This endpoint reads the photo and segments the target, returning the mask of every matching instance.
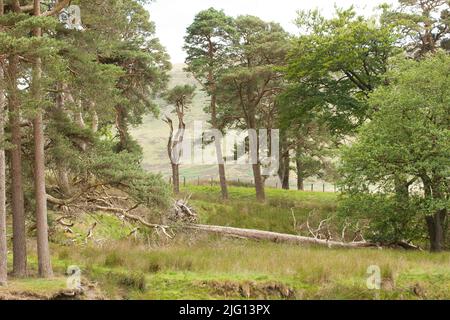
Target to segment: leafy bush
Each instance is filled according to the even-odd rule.
[[[359,194],[346,195],[341,197],[338,208],[338,216],[342,219],[349,219],[355,221],[363,221],[367,222],[368,228],[364,233],[365,237],[373,242],[389,244],[390,243],[396,243],[400,241],[422,241],[426,236],[425,224],[421,213],[415,201],[399,203],[393,196],[382,194],[359,193]]]

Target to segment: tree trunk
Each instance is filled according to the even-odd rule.
[[[250,158],[252,162],[252,166],[256,195],[256,199],[261,202],[265,202],[265,193],[264,184],[261,172],[261,165],[259,157],[259,139],[256,133],[256,139],[254,139],[253,143],[256,143],[256,146],[251,146],[252,140],[249,135],[249,150]],[[253,114],[248,116],[247,125],[250,130],[256,130],[256,116]]]
[[[300,191],[304,191],[304,180],[303,173],[301,165],[301,162],[297,157],[296,162],[297,180],[297,189]]]
[[[173,190],[174,194],[179,194],[180,192],[179,172],[179,165],[177,164],[172,163],[172,174]]]
[[[263,181],[261,173],[261,169],[259,161],[257,164],[253,164],[252,166],[255,183],[256,196],[257,200],[262,202],[265,201],[265,193]]]
[[[432,216],[427,216],[426,219],[428,230],[430,241],[430,252],[441,252],[444,250],[445,240],[445,233],[444,229],[447,213],[446,208],[438,211]]]
[[[281,172],[281,179],[282,189],[287,190],[291,189],[290,188],[290,161],[289,152],[285,152],[282,156],[281,167],[280,166]]]
[[[48,237],[47,206],[45,172],[45,157],[44,148],[45,142],[42,110],[38,109],[37,114],[33,121],[34,139],[35,192],[36,210],[37,249],[39,274],[41,277],[48,278],[53,276],[49,246]],[[32,89],[33,98],[37,101],[41,100],[41,93],[42,63],[40,58],[36,58],[33,66]],[[34,0],[34,16],[41,16],[40,7],[40,0]],[[34,37],[42,37],[42,31],[37,27],[34,31]]]
[[[331,248],[361,248],[376,247],[376,244],[365,242],[352,242],[350,243],[334,241],[294,235],[258,230],[218,226],[206,225],[196,225],[186,225],[185,228],[190,229],[208,232],[237,237],[257,240],[270,241],[277,243],[288,243],[302,245],[314,245],[325,246]]]
[[[0,92],[0,286],[3,286],[7,284],[7,246],[6,223],[6,174],[5,176],[6,167],[4,145],[5,108],[5,93],[2,85]],[[3,82],[3,68],[4,67],[0,66],[0,84],[4,83]],[[0,16],[4,15],[3,14],[3,2],[4,1],[0,0]]]
[[[219,175],[221,190],[222,199],[224,200],[228,199],[228,191],[226,177],[225,166],[223,163],[222,142],[216,139],[215,143],[217,160],[218,162]],[[213,129],[218,130],[217,121],[216,100],[215,85],[213,85],[213,91],[211,97],[211,120]]]
[[[287,134],[283,131],[281,135],[282,139],[280,145],[280,149],[279,151],[280,157],[278,175],[279,178],[281,183],[282,189],[287,190],[291,189],[290,188],[290,156],[288,146],[288,141],[286,135]]]
[[[20,107],[18,97],[17,79],[18,75],[18,56],[14,55],[9,58],[8,75],[8,94],[10,117],[11,140],[13,147],[10,152],[11,166],[11,189],[12,199],[11,204],[13,216],[13,272],[16,277],[22,277],[26,276],[27,270],[27,261],[26,238],[25,222],[24,201],[22,174],[21,145],[22,147],[20,119]]]

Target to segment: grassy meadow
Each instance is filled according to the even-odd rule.
[[[356,249],[350,250],[300,246],[227,238],[199,233],[195,234],[177,231],[173,240],[144,230],[139,234],[145,241],[127,237],[133,226],[124,224],[107,214],[99,213],[95,215],[88,215],[74,227],[80,234],[95,220],[99,224],[95,232],[97,239],[110,239],[99,244],[92,241],[75,245],[53,245],[53,263],[58,277],[54,280],[12,280],[9,290],[21,294],[25,292],[36,297],[47,298],[57,296],[57,292],[65,288],[64,273],[68,266],[77,265],[82,269],[83,286],[90,288],[87,296],[120,299],[450,299],[450,253],[434,254],[426,252],[383,249]],[[241,187],[230,187],[230,201],[219,201],[219,187],[189,186],[182,190],[186,196],[191,195],[190,203],[197,209],[201,223],[260,229],[290,233],[296,233],[293,215],[300,225],[312,211],[323,217],[333,213],[336,195],[331,193],[315,193],[267,189],[268,201],[266,205],[255,203],[253,189]],[[367,269],[373,265],[380,266],[382,278],[381,290],[368,290],[366,283],[368,278]],[[32,268],[36,269],[36,262],[34,258],[30,261]]]

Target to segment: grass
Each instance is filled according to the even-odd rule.
[[[127,236],[134,226],[124,224],[110,215],[100,213],[93,215],[82,215],[73,228],[75,235],[65,234],[53,235],[58,241],[52,244],[53,264],[56,273],[62,276],[50,282],[36,279],[12,281],[9,289],[18,292],[49,292],[48,298],[64,284],[64,273],[69,265],[79,265],[86,283],[96,283],[104,296],[113,299],[450,299],[450,253],[434,254],[416,251],[364,249],[343,250],[249,241],[202,234],[189,234],[178,231],[173,240],[140,231],[141,238],[137,240]],[[192,194],[191,202],[198,211],[202,223],[261,229],[292,233],[298,232],[294,227],[292,211],[298,224],[303,223],[310,212],[314,211],[319,216],[328,216],[335,211],[336,194],[288,191],[267,188],[267,201],[264,205],[256,202],[253,188],[230,187],[230,200],[221,201],[219,187],[197,186],[188,186],[182,190],[186,195]],[[382,281],[381,290],[371,290],[367,288],[368,266],[380,266]],[[108,240],[103,242],[83,241],[87,230],[95,220],[98,224],[93,238]],[[36,270],[36,257],[31,257],[30,266]],[[74,237],[77,241],[63,241],[67,237]]]
[[[10,279],[6,287],[0,287],[0,300],[7,299],[51,299],[59,294],[63,290],[66,288],[66,278],[62,277],[56,277],[52,279],[26,278],[28,279]]]
[[[178,233],[173,241],[154,241],[145,246],[132,240],[110,242],[102,247],[84,246],[76,251],[69,248],[60,249],[56,259],[63,265],[79,264],[88,276],[100,283],[107,296],[115,298],[142,299],[430,299],[450,299],[450,253],[432,255],[426,252],[412,252],[389,250],[340,250],[288,245],[223,238],[211,235]],[[221,201],[219,186],[188,186],[182,190],[187,195],[192,195],[190,201],[197,210],[202,223],[295,233],[293,213],[298,224],[302,224],[311,212],[315,212],[319,218],[333,214],[335,210],[336,194],[331,193],[287,191],[267,188],[267,203],[261,204],[256,202],[253,188],[229,187],[230,200]],[[369,290],[366,285],[368,266],[379,265],[382,275],[382,289],[378,291]],[[110,230],[110,234],[121,234]]]
[[[199,186],[189,185],[181,190],[186,194],[192,194],[191,202],[198,212],[201,223],[237,227],[257,229],[279,232],[290,233],[295,233],[298,231],[294,226],[294,217],[296,222],[304,222],[310,213],[314,213],[318,217],[322,217],[333,214],[336,209],[336,199],[337,195],[333,193],[288,191],[284,190],[268,188],[266,189],[267,203],[259,203],[255,201],[255,192],[253,188],[237,187],[229,187],[229,200],[223,202],[220,198],[220,187],[216,186]]]
[[[185,239],[180,239],[171,245],[150,250],[124,242],[101,248],[88,247],[73,253],[66,259],[72,263],[83,261],[88,275],[98,280],[108,289],[109,295],[137,299],[217,299],[221,298],[240,299],[372,299],[376,298],[403,299],[450,299],[450,254],[432,255],[425,252],[412,252],[388,250],[340,250],[317,248],[301,248],[296,246],[223,239],[205,237],[193,244],[183,244]],[[372,291],[366,288],[367,268],[372,265],[380,266],[382,274],[382,291]],[[123,258],[111,264],[111,255],[117,255]]]

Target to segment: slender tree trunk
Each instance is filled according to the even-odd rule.
[[[221,191],[222,199],[228,199],[228,191],[226,177],[225,166],[223,162],[222,143],[217,138],[215,142],[217,160],[218,162],[219,175]],[[217,121],[216,100],[215,87],[212,94],[211,99],[211,120],[213,128],[214,129],[218,130]]]
[[[265,194],[264,185],[261,173],[261,167],[259,161],[257,164],[253,164],[252,166],[255,183],[256,197],[258,201],[265,201]]]
[[[286,132],[282,131],[281,136],[281,142],[279,148],[279,163],[278,176],[280,180],[282,189],[287,190],[291,189],[290,188],[290,158],[288,146],[288,141],[287,137]]]
[[[282,189],[287,190],[291,189],[290,188],[290,161],[289,152],[283,152],[282,154],[280,170],[281,170],[281,179]]]
[[[251,146],[252,140],[249,136],[249,150],[250,156],[252,163],[252,168],[254,180],[256,195],[257,201],[264,202],[266,198],[265,195],[265,191],[264,184],[261,171],[261,165],[259,157],[259,138],[256,132],[256,138],[254,142],[257,146]],[[250,130],[256,130],[256,116],[253,114],[248,116],[247,125]],[[252,154],[254,152],[257,154]]]
[[[118,152],[125,151],[123,150],[128,150],[128,143],[129,139],[128,128],[126,122],[124,110],[120,106],[116,106],[116,126],[119,136],[119,143],[117,149]]]
[[[6,167],[4,145],[5,108],[5,92],[3,86],[4,81],[3,72],[3,65],[0,63],[0,85],[3,87],[0,87],[0,286],[3,286],[7,284],[7,247],[6,224],[6,173],[5,175]],[[3,0],[0,0],[0,16],[3,16],[4,5]]]
[[[302,166],[301,162],[297,157],[296,162],[297,180],[297,189],[301,191],[304,191],[304,180]]]
[[[179,172],[179,165],[177,164],[172,163],[172,174],[173,190],[174,194],[178,194],[180,193],[180,189]]]
[[[34,161],[35,171],[35,190],[36,212],[37,238],[38,267],[40,276],[46,278],[53,276],[49,246],[48,235],[47,208],[47,201],[45,175],[45,159],[44,148],[45,142],[43,120],[42,110],[38,108],[37,114],[33,121],[34,137],[34,153],[35,157]],[[42,98],[40,84],[42,76],[42,63],[40,58],[36,58],[33,67],[32,90],[33,97],[37,102]],[[40,0],[34,0],[34,16],[41,16],[40,4]],[[37,27],[34,31],[34,37],[42,37],[42,31]]]
[[[10,120],[11,140],[13,147],[10,152],[11,166],[11,189],[12,199],[11,204],[13,215],[13,272],[16,277],[26,277],[27,265],[26,235],[25,224],[24,199],[22,178],[21,139],[20,112],[20,107],[18,97],[17,79],[18,67],[18,56],[12,55],[9,60],[8,71],[8,99],[10,115]]]

